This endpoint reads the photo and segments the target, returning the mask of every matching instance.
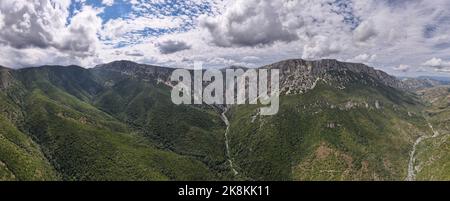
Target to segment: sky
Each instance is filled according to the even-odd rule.
[[[300,58],[310,60],[325,59],[337,59],[341,61],[363,63],[394,75],[403,76],[435,75],[450,76],[450,0],[232,0],[0,0],[0,65],[13,68],[31,67],[45,65],[79,65],[87,68],[117,60],[129,60],[141,63],[173,67],[192,67],[195,61],[202,61],[207,68],[220,68],[233,65],[249,67],[256,67],[287,59]]]

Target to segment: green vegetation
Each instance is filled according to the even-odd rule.
[[[423,94],[423,99],[428,102],[428,106],[425,111],[430,123],[438,133],[437,137],[427,139],[418,147],[417,160],[417,180],[450,180],[450,112],[450,86],[441,86],[429,89],[424,89],[418,93]],[[431,130],[426,135],[434,135]]]
[[[95,105],[102,110],[114,115],[118,119],[128,124],[134,130],[140,133],[161,149],[170,150],[179,154],[189,156],[195,158],[205,164],[216,173],[218,178],[224,178],[229,176],[229,168],[226,163],[224,141],[224,137],[225,127],[218,114],[209,107],[184,106],[186,105],[178,106],[173,104],[170,99],[169,88],[163,85],[158,85],[133,79],[125,79],[116,84],[114,87],[103,92],[95,101]]]
[[[20,106],[17,103],[17,96],[20,96],[20,88],[14,88],[14,96],[10,90],[0,90],[0,180],[55,180],[59,178],[56,172],[45,157],[40,148],[28,135],[19,130],[15,124],[17,124],[22,120],[23,116]]]
[[[16,81],[14,85],[0,93],[3,114],[9,118],[0,117],[0,180],[161,180],[217,180],[225,177],[228,171],[224,163],[224,151],[219,134],[224,131],[220,119],[210,111],[205,113],[199,108],[173,107],[173,112],[166,113],[172,107],[167,96],[168,90],[149,85],[144,82],[130,81],[130,85],[118,85],[111,89],[102,86],[90,71],[77,67],[44,67],[40,68],[19,70],[15,75]],[[108,101],[108,94],[122,86],[131,87],[117,92],[117,96],[124,96],[129,104],[118,102],[117,113],[102,104]],[[109,108],[114,108],[114,103],[110,103]],[[166,98],[159,100],[160,95]],[[118,97],[113,101],[121,101]],[[161,115],[158,119],[153,115]],[[120,94],[130,92],[135,94]]]
[[[232,154],[237,167],[246,179],[263,180],[401,180],[406,177],[409,152],[414,141],[426,127],[426,121],[421,117],[420,112],[421,105],[416,101],[416,97],[390,88],[371,87],[357,83],[353,83],[344,90],[337,90],[326,84],[320,84],[314,89],[302,95],[287,96],[282,97],[280,111],[277,116],[269,117],[257,116],[258,111],[256,107],[242,106],[234,109],[232,113],[232,124],[230,134]]]
[[[18,130],[6,119],[0,115],[0,180],[55,180],[58,178],[56,172],[45,158],[37,145],[26,135]]]
[[[450,180],[450,132],[449,88],[438,88],[421,92],[424,103],[416,95],[386,86],[369,77],[349,72],[330,72],[330,74],[348,81],[345,89],[336,89],[331,83],[319,82],[314,88],[303,94],[281,96],[280,113],[274,116],[259,116],[257,105],[244,105],[232,107],[227,114],[231,123],[228,135],[232,161],[239,175],[233,175],[226,156],[224,135],[226,127],[217,108],[203,105],[173,105],[170,99],[170,87],[156,81],[156,76],[144,79],[146,70],[138,69],[138,77],[130,71],[126,73],[100,68],[89,70],[74,66],[66,67],[47,66],[13,71],[0,70],[0,180],[234,180],[404,180],[407,175],[409,156],[414,142],[421,136],[433,134],[428,125],[430,122],[441,135],[426,140],[417,147],[417,180]]]

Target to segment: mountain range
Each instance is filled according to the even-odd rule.
[[[400,79],[365,65],[328,60],[310,61],[295,59],[272,64],[259,68],[280,70],[280,111],[276,116],[260,116],[258,105],[176,105],[172,103],[170,77],[174,69],[125,61],[117,61],[88,69],[77,66],[45,66],[13,70],[0,66],[0,180],[241,180],[450,180],[450,88],[445,81],[428,78]]]

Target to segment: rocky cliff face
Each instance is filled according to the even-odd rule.
[[[0,66],[0,90],[6,89],[12,85],[13,83],[13,79],[11,70]]]
[[[394,88],[407,89],[406,85],[401,81],[394,77],[386,73],[363,64],[340,62],[336,60],[326,60],[308,61],[300,59],[287,60],[264,66],[259,68],[270,69],[280,69],[280,90],[282,94],[302,94],[315,87],[318,82],[324,82],[339,89],[344,89],[350,82],[359,82],[364,84],[376,86],[383,85]],[[118,61],[97,66],[94,71],[103,73],[110,72],[124,74],[147,81],[155,81],[169,83],[170,76],[174,69],[149,65],[138,64],[130,61]],[[225,69],[234,69],[238,67],[233,66]]]
[[[327,60],[309,61],[298,59],[296,60],[288,60],[261,67],[261,68],[274,69],[280,69],[280,82],[281,92],[287,94],[300,94],[314,88],[319,81],[324,82],[339,89],[345,88],[347,84],[354,81],[358,81],[365,84],[376,85],[382,84],[394,88],[405,88],[402,82],[394,77],[384,72],[362,64],[340,62],[336,60]]]
[[[129,61],[117,61],[109,63],[96,66],[93,70],[98,72],[99,71],[104,71],[116,73],[119,73],[123,75],[127,75],[136,78],[149,81],[152,80],[163,80],[165,81],[170,79],[171,74],[174,69],[170,68],[154,66],[152,65],[148,65],[140,64]]]

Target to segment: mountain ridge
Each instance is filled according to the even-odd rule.
[[[0,161],[12,168],[0,169],[0,180],[92,180],[401,180],[406,178],[409,154],[415,140],[429,131],[428,125],[422,113],[425,106],[414,94],[404,91],[396,78],[385,73],[362,64],[340,62],[334,60],[309,61],[297,59],[279,62],[259,68],[279,69],[282,92],[280,96],[280,112],[273,116],[260,116],[258,105],[241,105],[212,108],[207,105],[173,105],[170,98],[171,85],[167,84],[173,68],[160,67],[125,61],[118,61],[88,69],[78,66],[45,66],[41,68],[9,69],[0,69],[0,126],[0,140],[4,135],[8,141],[0,141]],[[25,144],[33,144],[32,154],[20,149]],[[6,153],[14,153],[21,156],[19,162]],[[34,163],[28,170],[21,169],[25,163]]]
[[[309,60],[299,59],[287,59],[254,68],[255,69],[268,68],[270,69],[279,67],[279,69],[292,71],[293,70],[300,71],[300,73],[309,73],[315,75],[323,74],[324,72],[335,71],[343,71],[347,70],[356,73],[365,73],[376,79],[381,80],[387,85],[393,87],[405,89],[410,88],[409,83],[403,83],[403,81],[408,79],[398,78],[385,72],[382,70],[374,68],[362,63],[344,62],[334,59]],[[35,67],[29,67],[16,69],[0,66],[0,69],[14,71],[25,69],[40,68],[82,68],[95,71],[101,69],[106,70],[110,70],[126,74],[139,76],[152,75],[156,74],[159,75],[165,75],[162,77],[168,78],[167,74],[178,68],[157,65],[143,64],[128,60],[118,60],[107,63],[97,65],[92,68],[87,68],[76,65],[68,65],[64,66],[56,65],[46,65]],[[222,70],[239,68],[246,69],[253,69],[245,67],[232,65],[227,67],[221,68]],[[421,80],[436,80],[429,76],[418,79]],[[133,72],[134,69],[137,72]]]

